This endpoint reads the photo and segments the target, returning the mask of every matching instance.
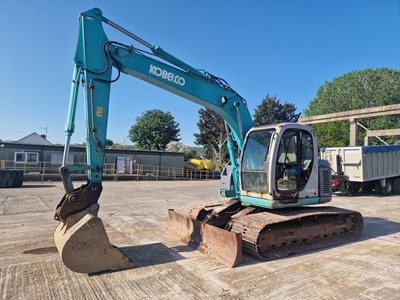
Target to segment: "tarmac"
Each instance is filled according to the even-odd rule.
[[[351,197],[335,195],[329,205],[360,211],[364,217],[364,233],[359,241],[318,251],[267,262],[262,262],[245,255],[242,263],[234,268],[230,268],[166,235],[164,231],[168,222],[167,209],[172,208],[179,212],[188,202],[220,199],[217,180],[205,181],[143,181],[103,182],[104,189],[99,202],[101,206],[100,214],[112,243],[122,249],[136,264],[138,268],[92,276],[72,272],[63,265],[53,242],[53,232],[58,223],[53,219],[56,206],[64,194],[61,182],[25,182],[22,188],[0,189],[0,299],[308,299],[400,299],[400,197],[365,194]]]

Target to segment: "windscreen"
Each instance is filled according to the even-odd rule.
[[[249,192],[264,193],[268,193],[268,157],[271,137],[275,130],[271,129],[263,130],[252,131],[249,135],[247,139],[242,158],[241,167],[241,179],[242,189]]]

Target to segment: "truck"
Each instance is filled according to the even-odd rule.
[[[349,194],[354,194],[362,190],[376,193],[381,195],[400,194],[400,145],[377,145],[373,146],[362,146],[334,147],[320,148],[320,154],[321,158],[329,162],[332,170],[332,182],[333,190],[339,192]]]
[[[215,202],[208,201],[189,203],[183,212],[178,213],[173,208],[168,210],[167,234],[231,267],[241,263],[243,251],[262,260],[275,259],[349,242],[359,239],[363,229],[363,218],[359,212],[328,206],[318,206],[332,200],[330,167],[327,161],[318,159],[317,138],[313,128],[303,124],[287,123],[254,127],[246,100],[223,79],[209,72],[191,66],[156,45],[151,44],[105,17],[100,9],[95,8],[81,14],[79,19],[78,40],[74,60],[74,67],[65,132],[66,136],[63,159],[60,173],[64,186],[65,193],[56,208],[54,219],[59,222],[54,234],[54,241],[64,264],[73,271],[83,273],[94,273],[134,268],[134,262],[118,248],[110,243],[103,223],[98,214],[100,206],[98,202],[102,191],[102,180],[111,85],[124,73],[212,110],[224,119],[227,136],[226,142],[231,165],[223,173],[223,187],[219,190],[223,200]],[[79,166],[68,165],[67,160],[71,137],[74,132],[78,90],[83,85],[86,128],[86,164]],[[102,25],[108,25],[130,37],[137,45],[130,45],[108,39]],[[75,188],[70,175],[75,170],[87,171],[87,183]],[[112,69],[118,72],[112,77]]]

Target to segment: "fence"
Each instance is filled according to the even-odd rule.
[[[121,170],[117,168],[116,164],[106,163],[108,164],[104,164],[103,173],[103,178],[106,180],[208,180],[220,178],[220,174],[216,172],[208,170],[190,170],[182,168],[167,167],[150,165],[134,164],[130,168]],[[61,180],[59,173],[60,164],[56,164],[53,162],[40,161],[36,163],[19,163],[12,161],[0,160],[0,169],[6,169],[23,170],[25,180],[43,181],[48,180]],[[86,171],[81,172],[72,172],[71,176],[77,179],[86,180]]]

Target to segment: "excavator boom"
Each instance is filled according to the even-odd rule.
[[[131,75],[215,111],[224,118],[230,137],[227,143],[232,164],[234,184],[229,194],[239,195],[239,182],[236,149],[242,149],[244,136],[253,124],[245,100],[222,79],[206,72],[195,69],[157,46],[152,45],[103,16],[100,9],[95,8],[80,15],[79,21],[78,40],[74,61],[74,68],[66,127],[66,139],[62,165],[60,172],[66,193],[57,207],[54,219],[61,222],[54,233],[54,240],[65,265],[75,272],[93,273],[111,270],[133,268],[134,264],[117,248],[110,244],[101,219],[97,215],[99,208],[98,202],[102,189],[102,180],[111,83],[118,79],[120,72]],[[71,136],[73,135],[78,93],[78,87],[83,84],[85,100],[85,115],[87,131],[86,150],[87,162],[85,167],[68,165],[67,161]],[[103,24],[107,24],[127,35],[147,49],[146,51],[114,41],[109,41],[103,30]],[[87,171],[88,183],[75,189],[70,174],[75,171]],[[240,244],[237,234],[225,232],[225,240],[231,237],[231,244]],[[112,80],[112,67],[117,69],[118,75]],[[209,238],[213,237],[213,228],[210,228]],[[205,251],[206,247],[204,243],[199,247]],[[150,57],[148,50],[152,53]]]

